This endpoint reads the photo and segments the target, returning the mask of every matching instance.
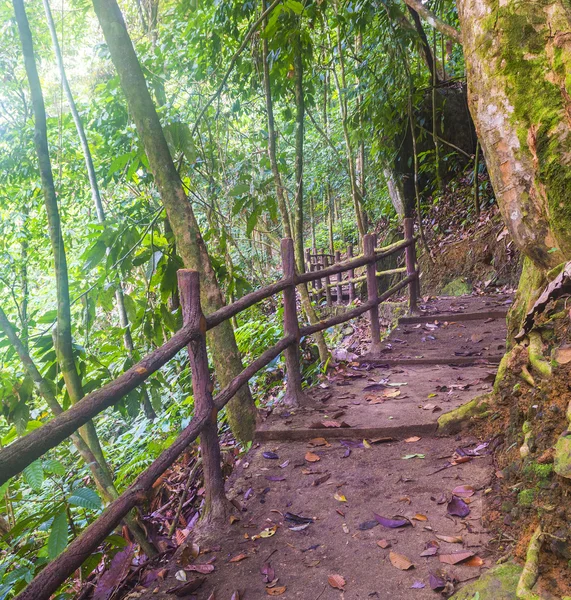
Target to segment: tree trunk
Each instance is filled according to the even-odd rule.
[[[48,219],[49,234],[54,258],[57,294],[57,326],[55,330],[54,343],[57,359],[71,402],[75,403],[83,397],[81,380],[76,368],[72,343],[70,301],[67,263],[60,221],[58,205],[52,171],[48,144],[46,115],[42,90],[36,66],[32,36],[22,0],[14,0],[13,2],[25,63],[25,67],[30,88],[34,115],[34,142],[38,160],[45,206]],[[82,434],[101,466],[112,477],[108,468],[93,424],[91,421],[82,428]]]
[[[36,66],[32,35],[24,6],[23,0],[14,0],[13,2],[24,58],[27,77],[29,82],[34,114],[34,142],[38,160],[50,237],[55,264],[57,296],[57,325],[54,331],[54,343],[57,360],[61,370],[71,402],[75,404],[83,397],[82,385],[73,354],[69,289],[67,264],[49,152],[47,133],[47,124],[43,94]],[[107,501],[115,499],[118,495],[113,482],[113,476],[106,462],[93,422],[89,421],[73,439],[81,455],[90,465],[99,487]],[[17,337],[13,334],[11,341],[18,352],[30,376],[37,386],[54,414],[58,414],[62,411],[57,400],[33,364],[23,344],[16,344]],[[155,549],[147,541],[144,533],[133,519],[129,517],[127,521],[131,530],[146,553],[150,556],[156,555]],[[0,325],[10,339],[11,327],[2,311]]]
[[[77,109],[67,77],[57,34],[50,7],[49,0],[43,0],[46,19],[51,36],[61,81],[78,135],[82,149],[89,181],[92,198],[95,208],[98,222],[101,224],[105,223],[106,218],[90,149],[81,118]],[[116,283],[117,289],[115,294],[121,327],[125,329],[124,344],[130,358],[134,360],[134,346],[129,323],[125,307],[122,281],[118,278]],[[156,417],[147,392],[146,386],[142,385],[141,389],[142,393],[144,410],[147,417],[152,420]]]
[[[263,79],[267,115],[268,131],[268,152],[275,185],[279,211],[281,215],[284,237],[292,238],[292,231],[290,222],[290,218],[280,172],[277,160],[275,122],[273,108],[273,103],[271,89],[271,80],[268,59],[268,42],[265,36],[262,41]],[[265,11],[267,2],[263,0],[261,8]]]
[[[568,158],[571,147],[571,87],[566,84],[565,77],[571,65],[571,44],[569,40],[571,14],[563,1],[504,2],[499,8],[493,0],[460,0],[459,6],[468,74],[469,104],[500,209],[515,243],[539,268],[548,269],[571,257],[571,206],[567,193],[571,184],[571,163]]]
[[[305,103],[303,84],[303,60],[301,36],[299,31],[293,35],[294,76],[296,111],[295,160],[295,178],[296,184],[295,191],[294,248],[298,272],[302,274],[305,270],[304,260],[303,213],[303,203],[304,199],[303,190],[304,135]],[[318,319],[312,304],[306,284],[301,284],[299,288],[302,306],[311,324],[317,323]],[[317,332],[314,337],[318,348],[321,362],[325,364],[329,357],[329,352],[322,332]]]
[[[469,104],[496,197],[504,220],[516,245],[529,259],[520,284],[520,297],[516,303],[519,318],[525,313],[534,296],[533,290],[522,295],[529,280],[542,281],[538,275],[571,258],[571,205],[568,194],[571,184],[571,89],[567,77],[571,63],[571,44],[569,40],[571,13],[563,0],[519,2],[508,0],[499,5],[493,0],[459,0],[458,6],[468,78]]]
[[[178,250],[185,267],[199,271],[201,278],[201,297],[203,308],[207,314],[223,306],[223,298],[203,239],[191,205],[185,193],[178,173],[173,162],[160,122],[121,12],[115,0],[93,0],[93,4],[114,64],[118,72],[121,85],[140,138],[148,157],[150,168],[173,230]],[[225,322],[209,332],[208,337],[217,377],[221,386],[226,386],[242,369],[242,363],[230,322]],[[227,407],[229,422],[234,435],[242,441],[252,440],[255,427],[256,411],[248,386],[244,385]]]

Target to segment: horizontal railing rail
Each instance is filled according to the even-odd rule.
[[[320,275],[333,276],[365,266],[368,298],[366,302],[333,318],[300,328],[297,314],[296,287],[307,283],[316,276],[312,273],[296,274],[292,239],[282,240],[283,278],[277,282],[255,291],[205,317],[200,307],[200,284],[197,271],[179,270],[179,285],[184,325],[168,342],[148,355],[115,380],[88,395],[69,409],[37,429],[0,450],[0,485],[63,441],[89,420],[119,401],[169,361],[184,347],[188,346],[195,405],[195,415],[173,444],[156,459],[120,497],[107,506],[103,513],[76,538],[60,556],[46,566],[18,596],[17,600],[46,600],[96,549],[127,514],[142,501],[155,482],[195,439],[201,434],[201,450],[205,467],[204,471],[207,506],[224,490],[220,461],[220,451],[216,426],[216,415],[253,376],[281,354],[285,353],[287,378],[284,403],[297,404],[303,396],[300,368],[299,343],[301,338],[348,321],[369,311],[371,323],[371,351],[380,350],[378,305],[405,287],[409,286],[409,304],[411,311],[415,310],[418,293],[419,272],[416,267],[412,220],[405,219],[405,240],[375,251],[375,236],[364,236],[364,255],[332,265],[321,271]],[[283,291],[284,337],[250,364],[213,398],[206,349],[206,332],[255,304]],[[405,250],[406,268],[392,271],[408,275],[383,294],[378,294],[376,263],[381,257]]]

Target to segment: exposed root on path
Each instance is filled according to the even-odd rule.
[[[528,546],[525,564],[517,586],[516,594],[518,599],[523,600],[542,600],[539,595],[531,591],[537,581],[539,573],[539,559],[542,542],[542,530],[541,525],[538,525],[532,537]]]

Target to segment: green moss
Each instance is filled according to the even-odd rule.
[[[532,489],[521,490],[518,494],[518,499],[517,501],[520,506],[525,507],[529,507],[533,505],[536,495],[536,490]]]
[[[565,431],[559,438],[555,447],[554,471],[559,475],[568,479],[571,479],[571,432]]]
[[[464,423],[475,417],[484,415],[489,407],[488,401],[490,397],[488,393],[475,398],[467,403],[455,409],[440,416],[438,420],[438,428],[439,432],[452,433],[459,431]]]
[[[508,332],[508,348],[512,348],[514,338],[521,329],[525,316],[541,292],[545,282],[545,278],[543,272],[534,264],[530,258],[524,257],[522,272],[520,279],[514,303],[508,314],[507,320]],[[500,369],[502,368],[502,364],[500,364]]]
[[[512,562],[508,562],[490,570],[484,574],[477,580],[469,584],[461,589],[452,596],[450,600],[474,600],[474,598],[479,598],[479,600],[514,600],[517,586],[522,571],[522,567]]]
[[[494,393],[499,393],[502,381],[504,379],[508,369],[509,356],[510,355],[508,351],[502,358],[498,367],[493,387]]]
[[[525,466],[523,471],[526,476],[533,477],[542,480],[549,478],[553,472],[553,464],[542,464],[531,462]]]
[[[462,278],[457,278],[448,283],[442,290],[442,295],[449,296],[460,296],[472,293],[472,286],[468,283]]]
[[[569,129],[567,118],[569,85],[567,80],[571,71],[571,51],[552,35],[550,31],[568,31],[569,17],[562,8],[548,11],[554,4],[551,0],[540,0],[533,2],[499,2],[494,0],[487,3],[494,8],[483,24],[484,34],[477,44],[484,53],[483,57],[494,71],[502,74],[503,86],[513,108],[511,119],[516,129],[520,144],[519,152],[526,161],[532,160],[538,167],[534,196],[546,198],[549,226],[555,234],[559,248],[552,250],[538,244],[527,249],[540,264],[549,265],[571,253],[571,202],[567,199],[571,183],[571,166],[560,159],[570,153],[571,143],[565,132]],[[530,206],[534,200],[521,198],[521,212],[534,214],[538,211]],[[491,32],[500,32],[499,37],[490,44]],[[538,231],[539,236],[546,235],[546,231]]]

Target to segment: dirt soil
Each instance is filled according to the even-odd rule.
[[[215,569],[197,593],[195,598],[207,600],[213,591],[217,599],[229,599],[238,590],[240,600],[262,599],[269,594],[261,570],[268,562],[275,573],[275,588],[287,587],[282,597],[310,600],[364,599],[368,598],[429,599],[437,597],[430,587],[429,573],[441,570],[451,579],[460,582],[469,581],[493,563],[488,545],[491,535],[482,527],[482,499],[490,477],[491,460],[489,456],[475,457],[470,462],[438,470],[449,463],[455,449],[473,444],[475,439],[465,439],[438,438],[374,445],[369,448],[348,448],[337,441],[317,446],[307,443],[267,443],[253,449],[231,479],[230,486],[244,507],[240,520],[228,526],[224,536],[215,540],[216,551],[169,565],[170,573],[214,559]],[[447,511],[447,501],[452,498],[452,490],[461,485],[472,485],[477,491],[469,501],[470,514],[465,518],[450,516]],[[449,565],[442,563],[437,555],[426,557],[419,556],[433,542],[438,556],[467,550],[483,559],[482,566]],[[386,517],[401,515],[410,518],[411,526],[392,529],[376,523],[374,513]],[[140,598],[174,598],[165,591],[177,585],[173,577],[158,584]],[[405,571],[392,565],[390,552],[406,556],[414,566]],[[299,531],[300,523],[286,520],[287,512],[315,520]],[[341,575],[346,583],[344,593],[328,584],[329,575]],[[450,543],[438,539],[436,535],[460,537],[462,542]],[[268,538],[252,539],[266,530],[275,528],[275,534]],[[278,459],[264,459],[264,452],[277,453]],[[307,452],[319,457],[317,462],[307,461]],[[384,539],[390,546],[384,549],[377,544]],[[406,460],[412,453],[420,456]],[[195,574],[188,571],[189,580]]]
[[[192,553],[194,531],[179,531],[179,537],[189,534],[174,558],[147,571],[144,584],[134,589],[130,598],[153,599],[182,597],[185,584],[198,577],[206,577],[200,588],[185,597],[201,600],[256,600],[272,595],[309,600],[352,600],[373,598],[426,599],[438,597],[430,584],[440,583],[447,595],[494,564],[496,544],[484,526],[484,502],[495,473],[489,446],[472,453],[479,440],[473,437],[437,437],[436,420],[443,413],[491,389],[495,367],[479,362],[503,344],[506,324],[500,319],[486,322],[488,311],[511,300],[506,296],[442,299],[424,308],[424,322],[397,326],[384,343],[400,348],[398,339],[406,338],[407,355],[454,356],[455,352],[476,352],[471,365],[411,365],[401,357],[402,365],[389,368],[356,363],[337,367],[319,387],[308,391],[308,402],[299,410],[270,414],[258,429],[258,442],[237,464],[227,486],[230,497],[241,507],[237,520],[229,521],[223,535],[205,542],[196,557]],[[440,315],[455,311],[476,317],[458,324],[441,320]],[[393,528],[375,518],[404,517],[402,526]],[[465,512],[463,517],[450,514],[460,501]],[[459,486],[471,486],[455,492],[470,497],[454,498],[452,491]],[[200,576],[196,571],[212,571]]]

